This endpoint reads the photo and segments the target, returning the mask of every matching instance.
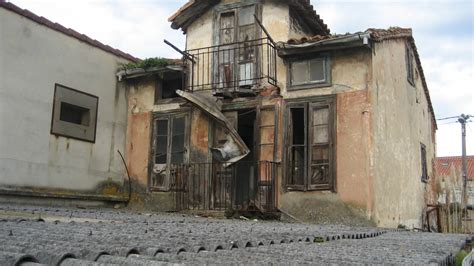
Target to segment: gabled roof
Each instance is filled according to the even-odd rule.
[[[169,18],[169,22],[172,22],[171,26],[173,29],[177,29],[181,28],[185,33],[188,26],[209,9],[220,2],[222,0],[190,0],[184,5]],[[323,21],[314,9],[309,0],[288,0],[284,2],[290,4],[290,6],[299,16],[313,31],[323,35],[331,33],[328,27]]]
[[[134,62],[141,60],[129,54],[104,44],[74,30],[53,22],[43,17],[37,15],[29,11],[30,10],[23,9],[11,3],[4,0],[0,0],[0,8],[3,8],[44,26],[78,40],[92,46],[114,55],[125,59]]]
[[[390,27],[389,29],[380,29],[370,28],[363,32],[341,34],[329,35],[320,35],[304,37],[297,39],[289,39],[286,43],[280,42],[277,44],[280,56],[286,56],[293,53],[306,53],[311,49],[319,51],[352,47],[365,45],[363,39],[363,38],[367,36],[374,42],[381,42],[385,40],[396,39],[406,39],[412,49],[428,104],[428,108],[432,115],[433,122],[436,126],[436,119],[424,73],[418,51],[413,37],[411,28]]]
[[[454,173],[462,173],[462,156],[452,156],[450,157],[438,157],[435,159],[435,163],[436,175],[440,177],[444,176],[446,177],[452,174],[451,169],[454,169]],[[468,180],[474,180],[474,156],[467,156],[467,176]]]

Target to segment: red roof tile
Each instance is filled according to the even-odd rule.
[[[450,176],[453,170],[456,173],[461,173],[462,169],[462,156],[453,156],[451,157],[436,157],[435,163],[436,175],[439,177],[443,177]],[[474,156],[467,156],[467,176],[469,180],[474,180]]]
[[[8,10],[42,25],[71,37],[75,38],[90,45],[117,56],[137,63],[140,59],[119,50],[111,47],[89,37],[83,34],[81,34],[72,29],[63,26],[57,23],[53,23],[53,22],[43,17],[37,15],[28,10],[19,7],[9,2],[5,2],[5,0],[0,0],[0,7]]]

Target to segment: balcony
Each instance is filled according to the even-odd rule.
[[[261,161],[259,162],[238,162],[229,166],[219,163],[194,163],[175,165],[171,167],[170,183],[171,189],[175,196],[176,206],[176,211],[188,210],[209,211],[257,211],[263,213],[268,213],[276,211],[276,189],[275,176],[277,169],[277,163],[268,161]]]
[[[277,56],[275,45],[268,37],[260,39],[227,44],[195,49],[186,51],[188,63],[188,78],[186,86],[186,90],[192,92],[200,90],[211,90],[213,95],[227,97],[252,96],[269,85],[277,86],[276,60]]]

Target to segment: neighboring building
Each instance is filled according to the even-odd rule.
[[[436,176],[436,180],[439,186],[438,197],[438,202],[444,204],[448,202],[451,203],[462,203],[462,189],[463,185],[462,174],[462,156],[452,156],[450,157],[437,157],[435,166]],[[467,177],[468,205],[474,206],[474,156],[467,156],[466,161]]]
[[[11,3],[0,0],[0,192],[2,200],[31,200],[30,196],[38,197],[32,201],[39,202],[43,199],[57,198],[75,200],[125,201],[127,194],[123,186],[126,179],[125,166],[116,150],[125,151],[127,105],[125,91],[117,81],[115,75],[121,64],[138,61],[137,58],[110,47],[79,33],[20,8]]]
[[[395,227],[401,224],[411,227],[420,227],[425,204],[436,202],[433,174],[436,122],[420,60],[410,29],[392,28],[386,30],[374,29],[352,34],[332,35],[307,0],[279,1],[205,1],[193,0],[186,4],[170,18],[173,28],[182,29],[186,36],[186,49],[183,62],[170,62],[154,68],[122,71],[117,74],[127,87],[128,103],[127,164],[137,189],[133,201],[158,210],[188,210],[213,211],[234,210],[270,213],[280,211],[304,220],[330,222],[339,222],[346,219],[372,222],[379,226]],[[263,23],[261,28],[256,18]]]

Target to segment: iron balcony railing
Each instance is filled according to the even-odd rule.
[[[185,88],[189,91],[204,90],[212,90],[214,94],[255,92],[255,90],[266,83],[277,86],[277,78],[276,67],[277,53],[275,45],[269,38],[262,38],[260,39],[233,43],[189,50],[186,51],[188,60],[188,75]]]
[[[172,166],[171,173],[171,191],[175,193],[176,207],[176,211],[187,210],[223,210],[246,211],[274,212],[276,208],[276,189],[275,185],[276,163],[268,161],[261,161],[259,162],[239,162],[229,166],[219,163],[195,163],[176,165]]]

